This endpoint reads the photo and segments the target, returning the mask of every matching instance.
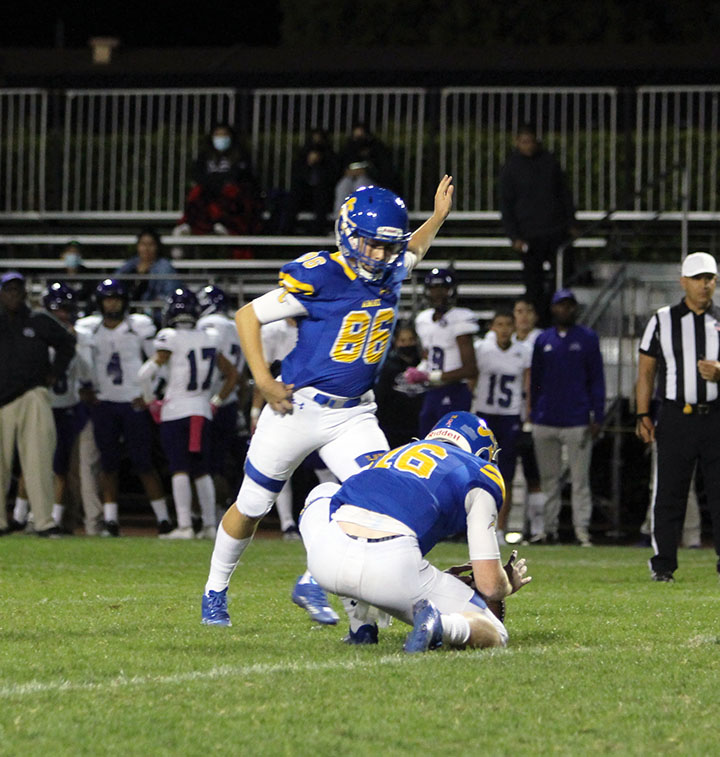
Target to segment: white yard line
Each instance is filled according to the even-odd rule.
[[[139,676],[127,677],[121,676],[107,681],[89,682],[77,682],[66,680],[42,682],[38,681],[14,684],[0,684],[0,700],[20,696],[53,692],[79,692],[86,691],[99,692],[134,686],[140,687],[154,685],[172,685],[194,681],[214,680],[231,677],[263,676],[279,673],[330,670],[345,670],[362,669],[390,665],[404,665],[426,659],[425,655],[406,656],[406,655],[386,655],[375,660],[340,660],[324,663],[292,663],[262,664],[239,666],[221,666],[204,671],[193,671],[165,676]]]

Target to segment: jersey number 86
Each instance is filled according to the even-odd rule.
[[[368,311],[362,310],[351,311],[344,317],[339,332],[331,349],[330,356],[334,361],[345,363],[355,362],[361,355],[365,364],[376,364],[381,360],[389,340],[394,319],[394,308],[384,308],[379,310],[372,316]]]

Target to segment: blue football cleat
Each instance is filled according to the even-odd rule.
[[[352,645],[378,644],[378,627],[376,623],[362,625],[354,632],[350,629],[348,635],[343,639],[343,642]]]
[[[404,644],[404,651],[408,653],[424,652],[442,646],[442,624],[440,612],[429,600],[420,600],[413,607],[414,624],[413,629],[408,635]]]
[[[326,593],[316,582],[306,583],[301,583],[299,578],[292,592],[292,601],[297,605],[307,611],[313,621],[325,625],[333,625],[337,624],[339,617],[329,604]]]
[[[202,623],[207,625],[230,626],[232,625],[227,609],[227,587],[218,593],[210,589],[208,594],[204,594],[202,598]]]

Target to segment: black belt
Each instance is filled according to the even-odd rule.
[[[403,534],[396,534],[378,538],[369,538],[346,533],[346,535],[352,539],[357,540],[365,541],[368,543],[378,543],[400,538]]]
[[[720,400],[716,400],[708,403],[696,403],[698,404],[683,403],[678,401],[665,399],[663,404],[668,404],[677,407],[684,415],[691,415],[695,414],[700,415],[706,415],[715,412],[720,411]]]

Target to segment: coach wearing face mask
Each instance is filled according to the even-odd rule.
[[[172,232],[176,236],[199,234],[247,235],[257,233],[261,230],[262,213],[263,209],[259,182],[252,170],[249,152],[239,141],[232,127],[226,123],[218,123],[212,129],[192,169],[191,174],[194,185],[187,196],[184,216]],[[172,249],[172,257],[183,257],[183,248],[178,246]]]

